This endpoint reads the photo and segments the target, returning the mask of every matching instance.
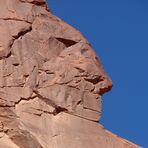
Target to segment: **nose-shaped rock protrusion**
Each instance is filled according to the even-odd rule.
[[[101,81],[98,82],[95,86],[94,93],[101,95],[102,95],[107,92],[111,90],[112,86],[112,82],[110,78],[107,76],[104,77],[103,78],[102,76]]]

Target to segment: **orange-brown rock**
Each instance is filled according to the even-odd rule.
[[[0,83],[0,148],[137,148],[138,146],[117,136],[112,134],[106,130],[97,122],[100,118],[101,108],[101,98],[102,94],[110,90],[112,86],[112,82],[105,73],[99,61],[87,40],[75,29],[51,14],[47,7],[45,0],[1,0],[0,3]]]

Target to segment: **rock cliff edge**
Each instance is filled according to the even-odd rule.
[[[100,118],[101,108],[101,96],[106,92],[110,90],[112,86],[112,82],[103,69],[91,46],[81,33],[58,18],[52,15],[46,4],[46,0],[1,0],[0,3],[0,148],[138,148],[138,146],[113,134],[106,130],[98,122]]]

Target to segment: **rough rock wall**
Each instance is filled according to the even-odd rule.
[[[45,0],[1,0],[0,3],[0,147],[5,148],[99,148],[115,148],[136,148],[137,146],[112,134],[107,131],[99,124],[95,121],[99,121],[101,110],[101,98],[102,94],[110,90],[112,86],[112,82],[105,73],[99,61],[87,40],[75,29],[51,14],[47,7]]]

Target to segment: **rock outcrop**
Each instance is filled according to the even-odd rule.
[[[130,142],[120,138],[104,129],[102,125],[96,122],[100,120],[101,106],[101,96],[106,92],[110,90],[112,86],[112,82],[105,73],[101,65],[99,60],[88,42],[81,33],[58,18],[52,15],[46,4],[45,0],[1,0],[0,3],[0,83],[0,148],[135,148],[139,147]]]

